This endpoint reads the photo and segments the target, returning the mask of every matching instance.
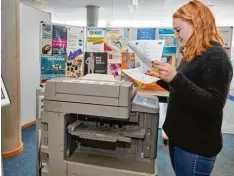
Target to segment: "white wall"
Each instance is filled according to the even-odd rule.
[[[40,49],[39,45],[40,41],[40,21],[51,21],[51,14],[46,12],[41,11],[37,9],[32,8],[21,3],[20,6],[20,67],[21,101],[21,123],[22,125],[37,119],[36,118],[36,89],[40,83]]]

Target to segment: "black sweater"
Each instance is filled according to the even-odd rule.
[[[233,74],[232,66],[229,58],[225,50],[216,42],[212,42],[213,46],[208,49],[204,53],[197,57],[192,62],[184,61],[177,69],[177,74],[169,84],[162,81],[156,82],[164,88],[170,91],[169,99],[166,118],[163,128],[169,138],[170,142],[186,151],[203,156],[215,156],[222,150],[222,135],[221,130],[223,115],[223,108],[226,102],[229,87]]]

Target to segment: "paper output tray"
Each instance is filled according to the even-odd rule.
[[[108,129],[96,127],[97,126],[89,126],[84,124],[84,123],[78,121],[74,123],[69,125],[68,128],[68,133],[72,135],[77,136],[82,139],[93,140],[97,141],[110,142],[114,142],[112,143],[118,142],[131,143],[131,138],[145,139],[144,138],[145,134],[145,130],[144,129],[138,130],[131,130],[123,129],[125,130],[116,129],[112,129],[108,128]]]

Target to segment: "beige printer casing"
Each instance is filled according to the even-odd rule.
[[[39,152],[38,175],[47,176],[157,176],[157,144],[159,116],[159,108],[153,108],[145,107],[133,102],[136,95],[136,91],[131,82],[118,81],[107,75],[99,75],[91,74],[80,79],[66,78],[58,78],[50,80],[46,83],[44,98],[44,110],[41,114],[40,129],[41,127],[41,134],[39,146]],[[87,145],[91,144],[91,146],[96,145],[95,140],[99,143],[104,142],[108,142],[116,149],[93,148]],[[128,146],[128,148],[122,148],[121,145]],[[104,120],[105,125],[101,125]],[[123,125],[123,127],[118,127],[118,125]],[[108,148],[108,146],[103,147]]]

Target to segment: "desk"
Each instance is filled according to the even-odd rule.
[[[167,91],[160,91],[150,90],[138,89],[137,91],[137,95],[147,97],[151,97],[151,98],[155,96],[158,97],[160,102],[164,102],[165,101],[166,103],[169,96],[169,92]]]
[[[137,95],[147,97],[151,97],[151,98],[156,96],[157,97],[158,97],[160,103],[166,103],[168,102],[169,92],[167,91],[158,91],[150,90],[138,89],[137,91]],[[167,144],[168,142],[168,138],[165,133],[163,129],[162,132],[162,137],[164,141],[164,144]]]

